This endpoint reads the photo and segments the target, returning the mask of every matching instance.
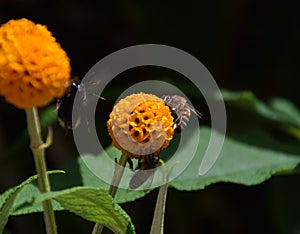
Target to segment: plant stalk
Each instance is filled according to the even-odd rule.
[[[162,165],[163,177],[162,184],[159,188],[159,192],[157,198],[154,214],[151,227],[150,234],[163,234],[164,232],[164,225],[165,211],[167,195],[168,187],[168,176],[166,171],[166,167],[163,161],[161,160],[160,160]]]
[[[41,136],[41,132],[39,118],[37,109],[34,107],[30,109],[26,109],[27,125],[31,143],[30,142],[30,147],[33,153],[36,170],[38,177],[38,183],[40,192],[43,193],[50,192],[50,185],[45,158],[45,150],[51,143],[52,135],[50,131],[46,143],[43,142]],[[44,220],[47,234],[57,234],[57,227],[56,225],[55,216],[52,205],[51,200],[46,200],[42,202],[43,208]]]
[[[108,193],[114,198],[123,175],[125,166],[128,159],[128,152],[126,151],[122,151],[122,154],[120,158],[118,163],[116,163],[115,168],[115,169],[111,185],[110,186]],[[92,234],[101,234],[104,226],[102,224],[98,224],[96,223],[93,229]]]

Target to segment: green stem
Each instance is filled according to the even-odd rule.
[[[112,182],[109,189],[109,194],[114,198],[117,191],[119,185],[124,172],[124,169],[128,159],[128,155],[126,151],[123,151],[118,164],[116,164],[115,171],[113,177]]]
[[[164,161],[163,163],[163,160],[160,160],[162,167],[163,177],[162,184],[159,189],[159,192],[157,198],[152,224],[150,234],[163,234],[164,232],[164,225],[165,211],[166,203],[168,188],[168,184],[169,176],[174,168],[175,168],[176,164],[180,162],[176,161],[167,173],[166,168]]]
[[[112,182],[109,189],[109,194],[114,198],[119,186],[121,179],[123,175],[125,166],[128,159],[128,153],[127,151],[123,151],[118,163],[115,165],[115,169],[113,177]],[[101,224],[95,224],[94,228],[93,229],[92,234],[101,234],[104,226]]]
[[[167,182],[168,180],[168,176],[167,174],[165,165],[163,161],[161,160],[160,160],[162,165],[163,177],[162,184],[159,188],[159,192],[157,198],[154,214],[151,227],[150,234],[163,234],[164,232],[164,221],[166,202],[168,188],[168,184]]]
[[[36,170],[38,177],[38,183],[40,192],[43,193],[50,192],[50,187],[49,178],[47,172],[47,168],[45,158],[45,148],[51,144],[51,137],[50,133],[46,143],[46,145],[42,140],[41,136],[41,132],[38,113],[37,109],[35,107],[26,110],[26,113],[28,130],[31,142],[30,146],[33,153],[35,164]],[[57,234],[57,229],[56,225],[55,216],[52,205],[51,200],[46,200],[42,202],[44,214],[44,218],[46,229],[47,234]]]

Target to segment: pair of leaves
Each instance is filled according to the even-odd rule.
[[[70,189],[42,194],[39,194],[37,191],[29,190],[30,192],[35,191],[30,194],[30,198],[35,192],[36,195],[34,199],[30,203],[29,208],[22,212],[27,213],[36,212],[37,210],[32,209],[37,206],[40,210],[42,201],[49,199],[54,199],[58,202],[53,202],[54,209],[59,210],[66,209],[92,222],[100,223],[109,228],[116,233],[135,233],[133,225],[129,217],[121,207],[114,202],[112,197],[108,194],[106,189],[100,189],[88,187],[75,187]],[[18,194],[20,200],[25,193],[24,189],[27,185],[27,190],[31,182],[37,179],[37,176],[33,176],[28,179],[19,185],[6,191],[4,194],[0,195],[0,233],[2,233],[10,215],[12,214],[15,207],[21,205],[17,198]],[[53,171],[49,173],[56,173],[59,171]],[[24,194],[20,194],[22,190]]]

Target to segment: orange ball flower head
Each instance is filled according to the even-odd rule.
[[[0,95],[4,96],[6,101],[14,105],[19,108],[24,109],[35,107],[44,106],[48,104],[55,98],[61,97],[65,92],[68,81],[70,77],[71,68],[69,59],[66,53],[56,41],[56,40],[47,29],[46,26],[34,23],[26,19],[20,19],[18,20],[11,20],[4,24],[0,28]]]
[[[140,158],[141,155],[147,155],[159,151],[168,146],[173,137],[174,131],[173,127],[174,123],[169,107],[164,104],[163,100],[152,94],[138,93],[140,94],[133,94],[122,99],[115,105],[110,115],[110,118],[107,123],[109,133],[112,139],[112,143],[117,149],[128,151],[130,158]]]

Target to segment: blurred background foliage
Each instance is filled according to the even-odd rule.
[[[37,23],[45,24],[61,44],[70,57],[72,66],[72,75],[82,78],[93,65],[105,56],[119,49],[137,44],[152,43],[170,45],[186,51],[201,61],[209,70],[220,87],[232,90],[250,90],[259,98],[266,101],[275,96],[283,97],[292,101],[296,106],[300,107],[298,73],[298,57],[300,50],[300,17],[299,12],[300,2],[285,0],[260,1],[256,0],[202,1],[99,1],[59,0],[0,0],[0,24],[9,20],[25,17]],[[275,177],[259,185],[249,187],[233,184],[218,183],[198,192],[184,192],[171,189],[168,197],[165,233],[300,233],[299,215],[299,175],[274,176]],[[8,152],[12,145],[24,133],[25,123],[25,113],[8,104],[1,97],[0,102],[0,193],[19,183],[35,173],[33,161],[28,146],[29,142],[24,142],[23,151]],[[228,122],[228,133],[238,138],[237,134],[250,127],[263,128],[282,141],[294,142],[294,140],[272,125],[267,124],[256,117],[233,106],[227,106]],[[59,169],[77,155],[71,133],[66,134],[56,123],[53,128],[55,133],[53,146],[48,150],[49,169]],[[157,190],[141,199],[121,206],[131,215],[138,233],[147,233],[150,228]],[[163,76],[171,80],[178,75],[163,69],[149,68],[126,72],[118,77],[116,91],[107,91],[107,98],[111,99],[127,85],[129,80],[133,83],[141,79],[158,79]],[[9,233],[43,233],[43,223],[41,213],[11,218],[8,227]],[[93,225],[67,212],[57,212],[59,233],[89,233]],[[111,103],[107,103],[100,115],[106,116],[110,111]],[[198,99],[191,93],[191,100]],[[210,122],[204,119],[202,125]],[[199,107],[200,111],[207,112]]]

